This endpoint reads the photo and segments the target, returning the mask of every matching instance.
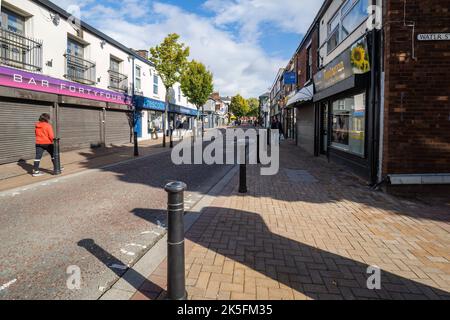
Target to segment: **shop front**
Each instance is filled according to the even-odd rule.
[[[165,108],[165,102],[158,100],[153,99],[142,96],[135,96],[133,102],[135,108],[137,113],[140,113],[140,117],[138,117],[137,124],[137,134],[139,140],[145,140],[156,139],[163,136],[163,128]]]
[[[351,168],[354,172],[363,177],[369,179],[371,172],[371,164],[369,160],[373,133],[372,118],[372,113],[369,108],[370,82],[370,63],[366,38],[362,38],[347,49],[322,70],[317,73],[314,78],[315,90],[314,100],[316,125],[315,127],[316,141],[315,145],[316,155],[321,154],[327,155],[331,160],[345,165]]]
[[[97,88],[24,71],[0,66],[0,163],[5,163],[31,159],[34,157],[35,142],[34,131],[35,124],[42,113],[50,113],[52,120],[52,124],[57,137],[61,139],[61,151],[125,143],[130,141],[131,126],[129,120],[130,110],[130,98],[123,94]]]
[[[315,151],[315,110],[313,102],[313,85],[308,85],[297,92],[289,99],[287,105],[294,110],[295,122],[293,125],[295,129],[293,133],[295,139],[298,146],[309,153],[313,155]]]

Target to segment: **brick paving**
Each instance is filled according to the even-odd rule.
[[[283,145],[281,152],[281,168],[277,177],[260,177],[258,167],[249,168],[249,193],[245,196],[238,194],[238,176],[229,184],[206,210],[186,235],[186,280],[189,299],[252,300],[368,299],[450,299],[450,206],[444,202],[431,205],[416,201],[392,197],[379,192],[372,191],[359,180],[334,164],[328,164],[326,160],[309,157],[295,147]],[[167,260],[149,278],[149,282],[134,295],[133,299],[142,300],[161,298],[167,285],[166,280]],[[368,266],[377,266],[381,268],[381,290],[367,290]]]

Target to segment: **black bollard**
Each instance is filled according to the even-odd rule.
[[[137,132],[135,132],[133,136],[134,142],[134,155],[135,157],[139,157],[139,152],[138,139]]]
[[[260,157],[260,133],[258,129],[257,131],[257,164],[261,164]]]
[[[244,194],[248,192],[247,185],[247,165],[246,167],[247,159],[247,142],[245,145],[245,155],[244,159],[245,159],[243,164],[240,164],[240,172],[239,189],[239,193],[243,193]]]
[[[55,138],[54,141],[54,157],[53,161],[54,167],[54,175],[59,175],[63,172],[61,172],[60,153],[60,138]]]
[[[167,280],[167,300],[187,300],[187,294],[185,286],[185,253],[184,230],[184,192],[188,186],[182,182],[173,182],[165,185],[165,190],[168,194],[168,256],[167,261],[168,265]]]

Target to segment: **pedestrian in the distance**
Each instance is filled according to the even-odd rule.
[[[38,177],[44,175],[40,170],[40,163],[44,153],[46,150],[50,155],[54,165],[54,132],[51,124],[49,123],[51,118],[49,114],[45,113],[40,116],[39,121],[35,126],[36,148],[36,156],[34,162],[33,172],[32,173],[33,177]]]

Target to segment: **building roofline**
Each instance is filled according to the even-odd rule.
[[[125,52],[129,54],[136,59],[141,61],[151,66],[154,66],[154,64],[138,55],[134,50],[125,46],[87,23],[80,20],[81,27],[100,38],[106,41],[112,45]],[[57,13],[66,19],[68,19],[71,15],[65,10],[52,2],[48,0],[32,0],[32,1],[45,7]]]
[[[316,25],[325,12],[331,4],[333,0],[325,0],[315,17],[308,30],[305,34],[302,40],[296,50],[294,54],[294,56],[298,53],[306,42],[306,41],[312,33]]]

